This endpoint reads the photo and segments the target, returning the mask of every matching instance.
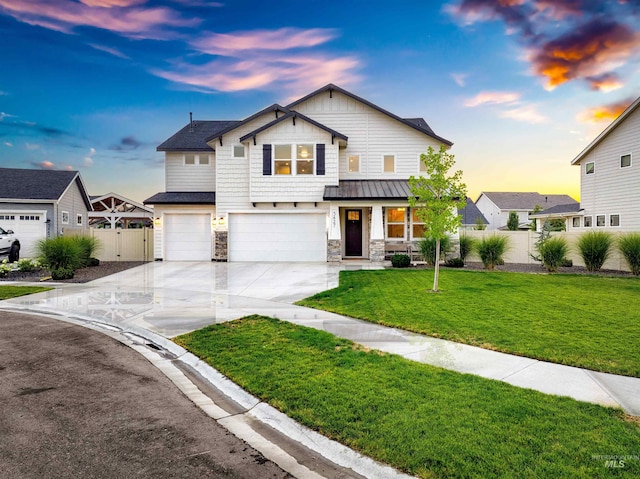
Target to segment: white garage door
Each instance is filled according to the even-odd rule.
[[[266,213],[247,214],[233,213],[229,215],[229,261],[245,262],[249,261],[290,262],[311,262],[326,261],[326,217],[324,213],[320,214],[288,213],[284,214]]]
[[[211,261],[212,253],[211,214],[165,214],[164,218],[165,236],[165,259],[168,261]]]
[[[20,256],[23,258],[34,257],[36,253],[36,246],[38,241],[46,238],[46,215],[44,211],[38,212],[12,211],[0,211],[0,226],[5,230],[13,230],[17,239],[20,241],[21,247]]]

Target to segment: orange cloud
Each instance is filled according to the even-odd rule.
[[[627,26],[618,23],[595,20],[578,30],[541,45],[539,49],[534,50],[530,57],[534,72],[546,78],[547,82],[546,88],[550,90],[568,81],[579,78],[585,78],[601,74],[622,63],[636,51],[633,50],[640,45],[640,35],[634,32]]]
[[[593,77],[589,77],[586,79],[589,83],[592,90],[605,92],[606,93],[623,87],[624,85],[620,80],[617,75],[610,73],[605,74]]]
[[[627,98],[627,99],[607,105],[602,105],[585,110],[578,115],[578,120],[585,123],[598,123],[607,121],[608,122],[615,120],[621,113],[625,111],[634,100],[634,98]]]

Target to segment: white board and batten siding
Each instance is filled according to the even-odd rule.
[[[326,211],[308,211],[299,213],[285,212],[268,212],[234,213],[229,214],[229,261],[236,262],[326,262],[327,256]]]
[[[216,179],[215,152],[212,150],[208,152],[167,152],[165,155],[165,187],[167,192],[182,192],[215,191]],[[209,164],[201,165],[202,164],[187,165],[183,162],[185,154],[202,155],[208,155],[209,160]]]
[[[405,179],[410,176],[419,174],[419,155],[427,152],[429,145],[437,150],[441,147],[438,141],[364,104],[334,90],[332,99],[328,93],[317,95],[295,106],[296,110],[349,137],[347,149],[340,150],[340,179]],[[348,159],[349,155],[360,155],[360,171],[356,173],[348,173]],[[383,163],[383,155],[395,155],[395,169],[394,173],[384,172]]]
[[[581,206],[584,210],[584,216],[592,216],[593,224],[595,229],[597,215],[606,215],[606,229],[624,231],[640,231],[640,107],[623,121],[583,158],[580,163],[581,193]],[[630,167],[620,168],[620,157],[631,153],[632,163]],[[620,227],[609,227],[610,214],[620,214]],[[594,162],[595,173],[586,175],[586,164],[590,162]]]

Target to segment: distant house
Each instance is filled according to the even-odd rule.
[[[153,222],[153,209],[142,204],[115,193],[108,193],[108,194],[97,196],[92,196],[91,200],[93,211],[89,212],[89,226],[97,228],[108,228],[112,229],[119,228],[127,229],[132,228],[151,227]]]
[[[468,230],[472,230],[477,228],[479,224],[486,226],[488,225],[488,221],[477,207],[475,203],[468,197],[466,199],[466,204],[464,208],[458,208],[458,213],[461,217],[461,229]]]
[[[518,215],[519,224],[525,227],[529,224],[529,216],[536,208],[544,210],[556,206],[573,204],[578,205],[578,202],[568,195],[562,194],[542,194],[535,192],[482,192],[475,203],[477,207],[484,216],[488,222],[487,230],[495,230],[506,227],[510,212],[515,211]]]
[[[530,218],[536,220],[536,230],[541,231],[543,226],[546,221],[557,220],[561,220],[565,222],[565,230],[568,231],[572,228],[578,227],[581,219],[582,211],[581,207],[579,203],[569,203],[571,204],[557,205],[530,215]],[[579,219],[577,223],[572,220],[575,218]]]
[[[601,229],[615,231],[640,231],[640,98],[638,98],[579,154],[573,159],[572,164],[580,166],[581,200],[582,211],[570,216],[568,221],[571,228],[592,229]]]
[[[88,212],[92,209],[91,202],[79,172],[69,171],[0,168],[0,227],[6,230],[13,230],[21,243],[21,256],[31,256],[34,252],[34,248],[38,240],[63,234],[67,230],[88,228]]]

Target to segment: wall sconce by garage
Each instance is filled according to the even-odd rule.
[[[212,222],[211,220],[212,225],[214,228],[218,225],[218,221],[217,217],[212,217]]]
[[[222,216],[218,218],[218,225],[223,226],[225,226],[226,222],[225,218],[226,217]]]
[[[159,217],[156,218],[155,217],[153,221],[154,227],[160,227],[161,225],[161,218]]]

